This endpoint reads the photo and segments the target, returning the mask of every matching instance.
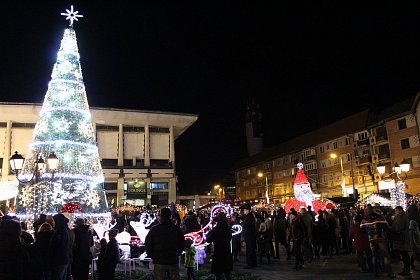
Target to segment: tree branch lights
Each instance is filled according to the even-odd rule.
[[[399,206],[403,207],[404,211],[406,210],[407,206],[406,191],[406,185],[404,181],[399,181],[395,184],[395,188],[391,189],[390,190],[391,205],[394,209],[397,206]]]
[[[402,164],[394,163],[392,165],[392,172],[387,175],[383,177],[382,176],[385,174],[386,168],[385,166],[377,166],[377,172],[381,175],[381,180],[386,181],[395,181],[394,186],[389,189],[391,201],[391,207],[401,206],[405,211],[407,207],[406,190],[406,185],[404,181],[407,177],[410,170],[410,164],[404,160],[400,163]]]

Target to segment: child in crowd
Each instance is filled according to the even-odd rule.
[[[196,249],[193,245],[193,241],[189,238],[185,240],[185,267],[187,270],[187,274],[188,280],[192,280],[190,279],[196,280],[195,271],[195,261]]]

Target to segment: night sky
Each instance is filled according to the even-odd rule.
[[[67,23],[61,13],[72,4],[84,17],[75,23],[84,80],[90,106],[164,111],[199,114],[199,120],[176,141],[176,165],[180,194],[205,193],[215,184],[221,182],[236,161],[246,156],[245,121],[246,101],[253,96],[261,106],[265,147],[269,147],[367,108],[377,110],[420,92],[420,1],[320,1],[222,1],[135,1],[2,1],[0,23],[0,101],[42,103],[62,36]]]

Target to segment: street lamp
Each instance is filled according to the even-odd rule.
[[[405,209],[406,208],[405,185],[405,181],[408,175],[407,173],[410,171],[410,165],[407,161],[403,160],[401,164],[395,163],[393,164],[392,171],[388,175],[384,176],[387,168],[383,165],[378,165],[377,170],[380,175],[380,179],[386,181],[394,181],[394,189],[390,190],[391,200],[394,206],[401,206]]]
[[[35,183],[39,183],[41,178],[41,174],[47,172],[51,172],[51,180],[53,179],[54,173],[58,166],[58,160],[57,156],[53,152],[48,156],[46,165],[42,155],[37,155],[34,164],[34,168],[32,176],[29,180],[19,178],[19,174],[23,168],[24,160],[23,156],[16,151],[15,150],[15,154],[10,158],[10,164],[13,170],[16,175],[17,180],[21,183],[29,183],[35,179]],[[47,166],[47,170],[45,167]]]
[[[353,196],[355,200],[358,200],[358,192],[355,187],[354,173],[353,168],[353,156],[350,152],[350,176],[352,179],[352,184]],[[340,161],[342,177],[343,179],[344,175],[343,162],[341,157],[340,156]],[[338,157],[337,154],[333,153],[331,155],[330,153],[330,158],[335,159]]]
[[[268,178],[267,175],[265,175],[261,172],[258,172],[257,176],[260,178],[263,178],[265,176],[265,194],[267,202],[268,205],[270,203],[269,194]]]
[[[10,158],[10,164],[12,169],[16,175],[16,179],[23,184],[29,184],[28,191],[34,192],[33,193],[34,217],[37,218],[38,210],[42,211],[43,205],[45,201],[44,192],[41,182],[46,181],[48,182],[53,180],[54,174],[58,166],[58,158],[53,152],[49,155],[46,164],[42,156],[43,155],[36,155],[34,163],[34,168],[32,171],[32,176],[29,178],[20,178],[19,174],[22,170],[24,162],[24,157],[15,150],[15,154]],[[42,174],[48,173],[47,172],[51,174],[50,178],[46,177],[41,178]],[[41,197],[36,197],[38,193]]]
[[[219,185],[215,185],[214,188],[216,190],[216,194],[220,199],[221,201],[224,197],[224,188]]]

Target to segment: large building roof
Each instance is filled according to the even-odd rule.
[[[235,164],[232,169],[235,171],[252,166],[259,162],[270,160],[274,158],[300,151],[306,148],[312,147],[345,135],[371,128],[387,121],[407,115],[407,114],[414,113],[420,100],[420,92],[417,95],[392,105],[384,109],[378,113],[374,113],[370,110],[366,110],[352,115],[348,117],[307,133],[289,140],[271,148],[269,148],[258,154],[238,161]]]
[[[90,107],[90,112],[92,116],[92,122],[103,125],[116,126],[120,124],[136,126],[142,126],[146,125],[158,127],[168,127],[173,124],[174,130],[174,135],[175,139],[181,135],[185,131],[198,119],[198,115],[194,114],[177,113],[156,111],[139,110],[112,108],[104,108]],[[42,104],[36,103],[24,103],[0,102],[0,121],[6,117],[10,120],[17,122],[21,122],[36,123],[40,111],[42,107]]]
[[[255,165],[255,163],[271,159],[288,154],[300,151],[306,148],[313,147],[319,144],[349,134],[366,129],[369,110],[365,110],[333,123],[289,140],[271,148],[267,149],[260,153],[251,157],[246,158],[239,161],[234,165],[233,170],[240,170],[240,169]]]

